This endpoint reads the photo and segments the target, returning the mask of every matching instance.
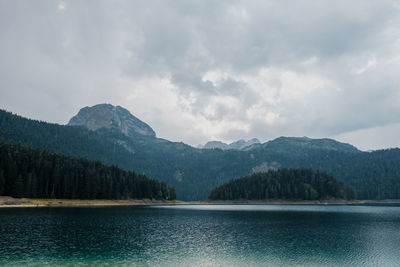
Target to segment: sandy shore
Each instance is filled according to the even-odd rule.
[[[187,204],[187,202],[180,201],[176,200],[172,201],[160,200],[152,200],[148,199],[136,200],[84,200],[56,199],[39,199],[19,198],[5,197],[1,196],[0,199],[0,208],[13,207],[91,207],[114,206],[134,206],[157,205],[168,205]]]
[[[25,207],[94,207],[117,206],[144,206],[167,205],[353,205],[396,204],[400,204],[400,200],[322,200],[318,201],[292,200],[264,200],[260,201],[256,200],[246,200],[224,201],[211,200],[187,202],[176,200],[172,201],[143,199],[141,200],[87,200],[53,199],[40,199],[18,198],[0,196],[0,208]]]

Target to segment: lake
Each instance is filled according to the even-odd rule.
[[[354,266],[395,266],[400,264],[400,206],[334,206],[312,205],[184,205],[178,206],[75,208],[0,208],[0,265],[30,265],[41,266],[45,265],[170,266],[314,266],[349,265]]]

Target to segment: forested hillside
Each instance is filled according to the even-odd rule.
[[[331,151],[303,149],[298,149],[296,152],[288,153],[283,152],[279,153],[269,153],[263,149],[258,150],[253,150],[254,157],[261,158],[267,162],[271,162],[275,164],[269,164],[276,168],[309,168],[315,170],[323,171],[333,176],[355,190],[358,199],[400,199],[400,149],[392,149],[358,153],[343,153],[335,151]]]
[[[0,139],[10,140],[74,157],[81,157],[93,160],[97,160],[109,165],[115,165],[126,170],[131,170],[165,182],[176,189],[178,199],[187,200],[199,200],[207,198],[212,188],[238,177],[280,168],[298,168],[303,167],[327,172],[354,189],[359,199],[400,199],[400,149],[383,150],[371,152],[362,152],[350,145],[340,143],[330,139],[293,138],[283,137],[258,145],[247,151],[211,149],[196,149],[190,146],[153,137],[138,135],[127,136],[113,129],[99,129],[93,132],[82,127],[64,126],[31,120],[0,110]]]
[[[255,160],[250,158],[248,154],[237,151],[207,150],[196,149],[185,144],[172,142],[162,139],[140,135],[127,136],[113,129],[100,129],[96,131],[91,131],[82,127],[57,125],[24,118],[5,111],[0,111],[0,139],[12,141],[48,150],[70,156],[86,158],[92,160],[97,160],[109,165],[116,165],[126,170],[132,170],[163,181],[176,188],[178,199],[189,200],[205,199],[212,188],[238,175],[247,174],[254,164]]]
[[[52,153],[46,151],[0,141],[0,195],[4,195],[16,197],[43,198],[82,199],[141,199],[145,198],[152,199],[163,199],[170,200],[175,199],[175,191],[164,183],[133,172],[124,171],[117,167],[113,166],[110,167],[98,162],[89,161],[85,159],[76,159]]]
[[[216,200],[255,200],[278,199],[302,200],[345,199],[355,199],[355,193],[351,188],[347,187],[341,182],[338,181],[333,177],[325,173],[313,171],[309,169],[282,169],[274,171],[272,170],[265,173],[259,173],[233,180],[212,190],[209,199]]]

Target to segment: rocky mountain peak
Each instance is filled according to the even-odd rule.
[[[85,107],[80,110],[77,115],[71,118],[68,124],[70,126],[83,126],[89,129],[94,131],[101,128],[116,129],[128,136],[132,136],[136,134],[139,134],[147,136],[155,137],[156,135],[152,128],[148,125],[134,116],[126,109],[120,106],[114,106],[110,104],[100,104],[90,107]]]
[[[224,143],[220,141],[211,141],[207,142],[204,146],[200,146],[199,148],[208,149],[214,149],[216,148],[224,150],[232,149],[235,150],[242,150],[250,146],[255,144],[259,144],[261,142],[256,138],[254,138],[247,141],[246,141],[243,139],[241,139],[232,143],[228,144]]]

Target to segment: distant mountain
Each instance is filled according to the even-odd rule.
[[[208,142],[201,148],[206,149],[220,149],[224,150],[229,149],[229,145],[220,141],[210,141]]]
[[[318,139],[283,137],[261,144],[255,144],[238,150],[230,149],[226,150],[216,149],[197,149],[187,145],[158,138],[153,135],[144,135],[133,128],[118,127],[111,123],[112,127],[100,127],[95,130],[89,130],[85,125],[81,127],[60,125],[27,119],[5,111],[0,110],[0,139],[24,144],[74,157],[82,157],[92,160],[98,160],[108,165],[115,165],[127,170],[131,170],[165,182],[170,185],[175,187],[178,199],[187,200],[197,200],[207,198],[212,188],[238,177],[260,172],[285,168],[298,168],[303,167],[327,172],[354,189],[359,199],[376,199],[395,198],[400,199],[400,149],[383,150],[370,152],[362,152],[350,145],[341,143],[331,139]],[[88,116],[88,121],[94,120]]]
[[[228,145],[232,149],[242,150],[251,146],[255,144],[260,144],[260,141],[256,138],[254,138],[247,141],[246,141],[242,139],[239,140]]]
[[[220,141],[211,141],[207,142],[204,146],[200,146],[197,148],[208,149],[237,150],[246,150],[246,151],[258,148],[264,148],[274,152],[291,153],[300,151],[304,149],[316,149],[336,151],[350,153],[354,153],[361,152],[355,147],[349,144],[339,142],[335,140],[326,138],[322,139],[313,139],[306,137],[280,137],[262,144],[260,142],[256,137],[247,141],[241,139],[232,143],[228,144],[224,143]]]
[[[206,149],[219,149],[226,150],[230,149],[235,150],[242,150],[247,148],[255,144],[260,144],[260,141],[256,138],[254,138],[247,141],[241,139],[232,143],[228,144],[224,143],[220,141],[211,141],[207,142],[204,146],[199,146],[199,148]]]
[[[148,125],[134,116],[127,110],[119,106],[114,106],[110,104],[100,104],[90,107],[85,107],[80,110],[77,115],[70,119],[68,126],[83,126],[93,131],[102,128],[115,129],[128,136],[134,136],[135,134],[139,134],[147,136],[155,137],[156,135],[152,128]]]
[[[300,151],[304,149],[314,149],[336,151],[348,153],[357,153],[362,152],[355,147],[349,144],[339,142],[335,140],[326,138],[322,139],[313,139],[306,137],[280,137],[271,141],[270,141],[263,144],[263,147],[268,150],[272,150],[276,152],[289,153]]]

